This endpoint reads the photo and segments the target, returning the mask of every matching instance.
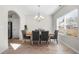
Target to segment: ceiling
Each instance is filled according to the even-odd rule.
[[[31,6],[26,6],[31,12],[33,14],[37,14],[39,11],[41,15],[50,15],[57,11],[60,7],[59,5],[41,5],[39,6],[41,7],[37,7],[40,5],[30,5]]]
[[[59,5],[40,5],[40,8],[39,6],[38,8],[39,5],[28,5],[23,7],[27,9],[31,12],[28,13],[31,15],[37,15],[37,14],[39,11],[41,15],[50,15],[56,12],[60,7]]]
[[[23,13],[26,15],[37,15],[39,11],[40,13],[40,15],[50,15],[55,13],[61,6],[57,5],[17,5],[19,6],[14,6],[15,8],[19,8],[19,10],[23,9],[21,10],[25,12]],[[11,12],[10,14],[12,14]],[[12,6],[11,5],[11,7],[12,7]],[[41,7],[38,7],[39,6]]]

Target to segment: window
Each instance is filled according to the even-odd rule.
[[[61,17],[57,19],[57,30],[59,30],[59,32],[70,36],[74,36],[77,37],[78,35],[78,23],[77,23],[79,18],[77,17],[79,16],[78,13],[78,9],[76,9],[72,11]]]

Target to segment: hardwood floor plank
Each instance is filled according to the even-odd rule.
[[[36,44],[32,45],[31,46],[30,41],[27,41],[23,43],[21,40],[16,39],[13,39],[9,40],[9,48],[1,54],[76,54],[76,53],[66,46],[62,44],[59,43],[58,46],[55,42],[54,44],[54,41],[50,42],[48,45],[44,43],[42,45],[38,45]]]

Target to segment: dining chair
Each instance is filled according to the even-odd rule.
[[[41,34],[40,39],[41,43],[44,42],[46,42],[48,44],[49,35],[49,31],[41,31]]]
[[[32,44],[34,44],[34,42],[37,42],[39,46],[40,37],[39,36],[39,31],[37,29],[36,31],[32,31]]]
[[[56,41],[58,45],[58,30],[55,30],[54,33],[54,35],[49,38],[52,39],[56,40]]]
[[[31,37],[29,35],[28,37],[25,30],[22,30],[22,36],[24,40],[24,41],[29,40],[30,40]]]

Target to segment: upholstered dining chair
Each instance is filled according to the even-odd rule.
[[[24,41],[29,40],[30,40],[31,37],[29,36],[27,36],[26,31],[22,30],[22,34]]]
[[[39,31],[37,29],[36,31],[32,31],[32,44],[35,42],[39,43],[37,44],[39,45],[40,38],[39,35]]]
[[[44,42],[46,42],[48,44],[49,35],[49,31],[41,31],[41,34],[40,39],[41,43]]]
[[[52,39],[56,40],[56,41],[58,45],[58,30],[55,30],[54,33],[54,35],[49,38]]]

